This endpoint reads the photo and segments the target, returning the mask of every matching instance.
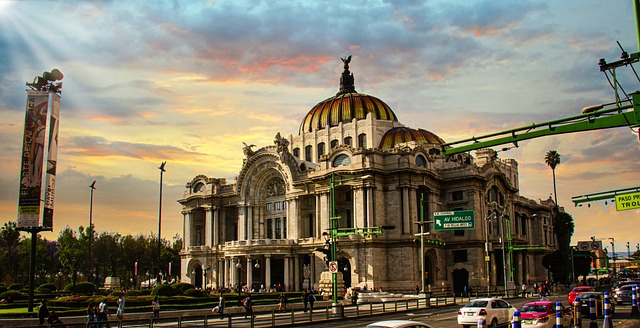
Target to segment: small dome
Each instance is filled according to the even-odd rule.
[[[349,64],[351,60],[351,56],[345,58],[341,58],[344,64],[344,70],[340,79],[340,87],[339,91],[336,95],[321,102],[316,105],[310,110],[301,123],[299,134],[323,129],[327,127],[337,126],[340,122],[345,123],[349,123],[354,119],[361,120],[365,119],[370,112],[376,120],[382,120],[397,121],[397,117],[388,105],[378,98],[364,94],[360,94],[355,90],[353,74],[349,70]]]
[[[382,149],[388,150],[393,148],[400,144],[413,141],[419,144],[427,144],[440,146],[444,144],[445,141],[431,132],[423,129],[414,129],[406,127],[396,127],[386,132],[382,137],[379,148]]]

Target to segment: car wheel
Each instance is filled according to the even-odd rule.
[[[497,327],[498,323],[497,318],[494,318],[491,322],[490,328],[491,327]]]

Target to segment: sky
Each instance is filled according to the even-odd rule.
[[[616,41],[630,54],[639,51],[632,0],[524,1],[479,0],[475,1],[305,1],[138,1],[0,1],[0,224],[16,219],[27,82],[56,67],[63,73],[54,230],[42,235],[53,240],[66,225],[75,230],[89,224],[90,184],[95,180],[92,217],[96,230],[124,234],[158,234],[160,164],[166,161],[162,193],[162,237],[170,240],[182,230],[181,198],[187,182],[201,174],[233,182],[243,163],[242,141],[260,147],[271,145],[276,133],[297,135],[300,122],[315,104],[337,93],[342,65],[339,57],[353,56],[349,69],[354,73],[356,90],[385,100],[405,126],[430,130],[448,142],[580,114],[582,107],[614,101],[614,92],[598,66],[598,60],[617,61],[622,53]],[[556,168],[558,201],[575,220],[574,244],[594,236],[610,248],[610,238],[614,239],[617,252],[626,252],[626,242],[634,252],[640,240],[636,231],[640,210],[617,211],[614,206],[595,201],[590,207],[573,207],[572,196],[639,186],[640,149],[637,128],[620,128],[551,136],[526,141],[498,156],[519,161],[520,195],[533,199],[548,199],[553,192],[552,172],[543,159],[550,149],[561,154],[561,164]],[[639,84],[628,67],[617,70],[626,92],[638,91]]]

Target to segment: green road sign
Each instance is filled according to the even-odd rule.
[[[635,193],[630,193],[615,195],[615,199],[616,207],[617,211],[621,211],[635,209],[640,208],[640,192],[633,192]]]
[[[453,230],[471,230],[475,229],[474,212],[473,210],[463,210],[459,211],[439,212],[434,212],[434,231]]]

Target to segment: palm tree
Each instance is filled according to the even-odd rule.
[[[552,169],[553,177],[554,199],[556,207],[557,209],[558,203],[557,197],[556,182],[555,169],[561,162],[561,157],[559,153],[554,150],[550,150],[546,153],[545,158],[545,163]]]

